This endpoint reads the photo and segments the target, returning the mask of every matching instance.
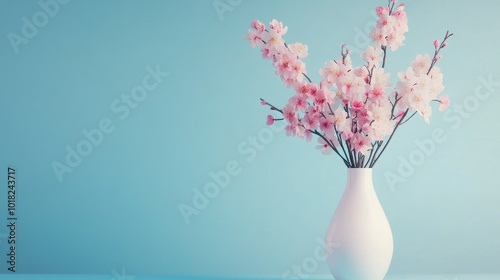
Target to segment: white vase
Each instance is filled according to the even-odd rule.
[[[342,197],[329,224],[326,239],[327,263],[335,280],[382,280],[385,276],[390,265],[393,253],[393,239],[391,229],[387,218],[375,192],[372,180],[372,168],[350,168],[348,172],[348,177],[346,187]]]

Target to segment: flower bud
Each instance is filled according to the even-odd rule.
[[[437,40],[434,41],[434,46],[437,48],[439,46],[440,42]]]
[[[267,118],[266,124],[269,126],[274,124],[275,119],[274,118],[272,115],[268,115]]]

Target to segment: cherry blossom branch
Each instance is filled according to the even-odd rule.
[[[353,157],[353,149],[351,149],[351,146],[349,141],[347,140],[345,141],[347,149],[349,153],[348,153],[351,165],[348,167],[353,167],[354,160]]]
[[[333,144],[330,140],[325,137],[320,133],[316,130],[313,131],[313,130],[308,129],[310,132],[322,138],[332,149],[338,155],[339,155],[346,165],[348,167],[350,167],[350,165],[348,161],[340,154],[338,150]],[[269,106],[271,110],[274,110],[279,112],[283,115],[283,111],[261,98],[260,99],[262,104],[265,105]],[[344,150],[343,146],[341,146],[344,151],[344,155],[345,154],[345,150]],[[283,119],[274,119],[277,120],[285,120]],[[337,136],[338,137],[339,137],[338,133],[336,130]]]
[[[371,109],[370,105],[376,101],[368,98],[381,97],[379,85],[372,85],[375,66],[371,67],[370,61],[379,61],[383,52],[382,67],[381,71],[383,74],[388,54],[387,48],[394,50],[403,44],[399,39],[407,31],[406,16],[403,3],[395,8],[396,0],[388,0],[387,7],[377,7],[378,24],[373,34],[373,42],[381,49],[368,48],[362,58],[367,62],[366,69],[352,67],[349,58],[350,50],[343,44],[341,50],[341,60],[334,61],[320,70],[323,79],[327,79],[326,83],[313,84],[305,69],[305,64],[301,59],[307,57],[307,46],[297,43],[288,45],[282,38],[286,31],[287,27],[283,27],[282,23],[275,20],[271,22],[269,31],[259,20],[251,23],[255,31],[250,30],[247,37],[253,48],[257,45],[262,47],[262,56],[266,59],[272,59],[276,70],[276,74],[281,77],[287,87],[295,87],[297,96],[289,101],[286,107],[280,109],[261,98],[261,103],[282,114],[283,118],[278,118],[268,115],[268,125],[272,125],[274,121],[288,120],[287,134],[310,140],[312,134],[318,136],[323,151],[330,152],[330,148],[339,156],[348,168],[372,168],[380,158],[391,141],[398,128],[415,116],[418,111],[414,111],[411,106],[400,106],[406,92],[399,91],[379,104],[379,108]],[[343,118],[349,119],[350,127],[342,126],[335,120],[330,119],[331,115],[335,116],[332,106],[326,99],[333,97],[329,91],[317,91],[330,86],[339,78],[339,74],[351,75],[353,70],[361,70],[367,74],[364,80],[370,88],[365,100],[360,98],[352,100],[348,95],[340,96],[338,88],[337,97],[341,100],[338,109]],[[437,61],[441,59],[440,52],[446,45],[446,40],[453,35],[448,30],[442,42],[434,41],[435,50],[433,59],[429,62],[427,54],[425,58],[425,64],[418,74],[424,74],[427,68],[427,75],[438,70],[433,68]],[[381,26],[388,24],[393,37],[381,35],[387,33],[381,31]],[[440,110],[450,103],[445,95],[439,100],[433,100],[441,103]],[[390,117],[384,120],[380,120],[382,106],[385,114],[390,112]],[[313,130],[309,129],[313,123],[317,125],[319,121],[321,126]],[[364,129],[366,124],[373,132],[373,136]],[[395,21],[389,21],[385,16],[391,16]],[[412,86],[404,84],[403,91]],[[371,118],[382,121],[375,124]],[[382,134],[389,138],[377,138]],[[384,81],[386,76],[377,78]],[[266,33],[263,40],[262,32]],[[299,113],[298,109],[302,110],[303,114]],[[412,114],[408,113],[412,108]],[[384,89],[382,94],[386,93]]]
[[[347,167],[351,167],[349,165],[349,162],[340,154],[331,141],[324,136],[316,130],[313,131],[313,130],[308,129],[311,133],[316,135],[322,138],[332,149],[344,162],[344,165],[345,163]]]
[[[337,141],[338,139],[339,144],[341,147],[346,159],[348,158],[348,156],[343,144],[343,141],[341,135],[339,134],[337,129],[335,125],[334,124],[334,129],[337,136]]]
[[[385,144],[378,156],[374,157],[374,159],[372,164],[369,166],[371,169],[378,160],[383,153],[387,146],[390,142],[397,129],[400,125],[402,121],[408,113],[409,109],[406,109],[405,113],[403,114],[401,118],[396,125],[393,131]]]
[[[358,153],[360,160],[359,159],[357,168],[362,168],[364,163],[365,156],[360,153]]]
[[[283,114],[283,111],[280,109],[274,106],[266,101],[262,98],[260,98],[262,106],[263,105],[271,106],[270,107],[270,109],[276,111],[281,112],[279,113]]]
[[[310,82],[308,83],[312,83],[312,80],[304,73],[301,74]]]
[[[434,41],[435,51],[431,64],[427,72],[427,76],[430,73],[435,64],[440,58],[438,55],[442,48],[444,48],[446,45],[446,41],[449,37],[453,36],[453,33],[451,33],[448,31],[447,31],[443,40],[440,44],[438,40]]]
[[[384,68],[385,66],[387,51],[387,46],[381,46],[381,48],[383,51],[383,59],[382,66],[380,67]]]
[[[391,113],[391,118],[395,120],[394,111],[396,107],[397,102],[403,98],[401,97],[398,98],[398,94],[399,93],[395,92],[395,100],[394,104],[389,98],[389,102],[390,102],[392,106]]]
[[[392,0],[390,0],[388,1],[389,15],[391,15],[396,1]]]
[[[367,166],[370,162],[370,160],[371,160],[374,153],[374,150],[375,144],[371,143],[372,148],[371,148],[369,156],[366,162],[366,164],[364,164],[363,168],[366,168]],[[376,141],[376,143],[379,143],[379,141]]]
[[[334,123],[333,127],[339,143],[340,147],[341,147],[346,159],[348,159],[348,156],[343,144],[343,140],[340,134],[337,129],[336,125]],[[329,109],[331,114],[332,115],[334,116],[335,115],[332,108],[330,103],[327,103]],[[322,116],[326,118],[324,115]],[[347,144],[347,141],[346,142]]]
[[[312,83],[312,80],[310,79],[306,73],[302,72],[300,73],[310,82],[308,83]],[[286,42],[285,40],[283,43],[285,47],[289,50],[290,50],[287,43]],[[265,44],[267,44],[267,42],[261,39],[261,41]],[[266,28],[265,32],[266,32],[270,33],[269,32]]]
[[[375,150],[373,150],[375,145],[373,143],[372,146],[372,150],[370,154],[371,161],[367,162],[367,165],[372,166],[373,166],[374,163],[373,162],[375,158],[375,156],[380,148],[383,142],[384,141],[376,141],[376,144],[377,146]],[[372,158],[372,154],[373,152],[373,156]],[[366,165],[365,166],[366,168]]]
[[[353,147],[352,146],[350,142],[349,141],[350,153],[350,154],[352,162],[352,167],[355,167],[356,161],[356,157],[355,148]]]
[[[417,112],[416,110],[412,115],[403,122],[399,125],[402,125],[411,119]]]
[[[346,49],[347,43],[343,43],[345,44],[342,44],[341,48],[342,64],[346,65],[345,64],[345,60],[348,54],[349,56],[350,52],[350,51],[347,47]],[[345,52],[344,50],[345,48]]]
[[[384,68],[385,66],[386,59],[387,53],[387,47],[386,45],[382,45],[381,48],[383,51],[383,57],[382,66],[380,67]],[[389,15],[393,15],[392,14],[396,1],[394,0],[388,0],[388,4],[387,6],[389,10]]]

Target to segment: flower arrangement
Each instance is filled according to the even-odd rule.
[[[354,67],[346,44],[341,45],[340,59],[327,62],[319,71],[321,78],[320,83],[313,83],[307,74],[306,65],[302,60],[308,56],[308,46],[301,43],[288,44],[282,39],[289,29],[274,18],[267,27],[257,19],[251,22],[251,28],[245,37],[252,47],[260,46],[263,58],[271,60],[279,76],[287,87],[294,89],[295,93],[281,109],[261,98],[261,104],[282,115],[281,119],[271,115],[267,115],[267,125],[272,125],[276,121],[283,121],[287,123],[285,129],[287,136],[296,136],[310,141],[314,135],[318,136],[318,148],[324,154],[330,154],[332,150],[340,157],[348,168],[372,168],[386,148],[399,126],[403,125],[417,113],[428,123],[432,112],[431,102],[440,103],[439,111],[444,111],[450,104],[449,96],[440,94],[444,89],[442,72],[436,64],[442,57],[439,52],[446,46],[446,40],[453,34],[448,31],[442,41],[434,40],[434,56],[418,54],[405,72],[398,73],[399,80],[393,88],[389,80],[390,74],[384,71],[388,49],[395,52],[403,43],[408,27],[408,20],[402,3],[396,7],[397,0],[389,0],[387,6],[376,8],[378,18],[377,23],[370,35],[373,42],[360,56],[365,63],[362,67]]]

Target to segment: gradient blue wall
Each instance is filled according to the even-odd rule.
[[[364,30],[374,24],[373,9],[387,1],[248,1],[223,1],[231,9],[218,13],[212,0],[196,1],[76,1],[61,4],[45,24],[38,1],[0,1],[0,127],[2,131],[0,150],[1,182],[0,201],[0,256],[6,255],[6,186],[7,166],[17,168],[17,268],[20,273],[109,273],[125,268],[129,274],[279,275],[313,255],[345,186],[346,170],[338,158],[324,156],[314,149],[316,142],[307,143],[265,126],[266,109],[259,104],[259,96],[281,105],[293,94],[283,86],[269,62],[261,59],[258,49],[251,49],[242,38],[255,17],[267,23],[275,17],[289,26],[288,42],[300,41],[309,45],[308,69],[314,81],[323,62],[338,57],[340,45],[345,42],[360,50],[366,46]],[[430,127],[419,117],[402,127],[374,171],[375,187],[393,228],[396,249],[390,273],[500,273],[500,199],[498,163],[499,156],[497,124],[500,84],[498,40],[500,1],[420,1],[406,1],[410,28],[404,47],[388,56],[388,68],[395,82],[397,72],[405,69],[417,53],[433,52],[432,40],[442,38],[447,29],[454,32],[439,64],[445,75],[444,83],[453,103],[446,114],[433,113]],[[209,199],[208,206],[189,217],[189,225],[178,210],[181,204],[193,206],[194,193],[214,181],[212,175],[224,170],[232,172],[226,187]],[[54,161],[66,165],[67,146],[74,150],[86,137],[81,131],[95,131],[101,124],[105,131],[88,152],[59,179],[53,168]],[[150,74],[149,67],[163,73],[146,83],[158,83],[131,106],[125,100]],[[23,17],[43,23],[36,31],[24,30],[31,38],[11,43],[12,33],[23,35]],[[320,262],[311,274],[328,274],[326,264]],[[429,153],[420,152],[416,140],[428,143]],[[0,272],[7,272],[5,261],[0,261]],[[442,135],[431,141],[433,133]],[[399,176],[398,182],[387,179]]]

